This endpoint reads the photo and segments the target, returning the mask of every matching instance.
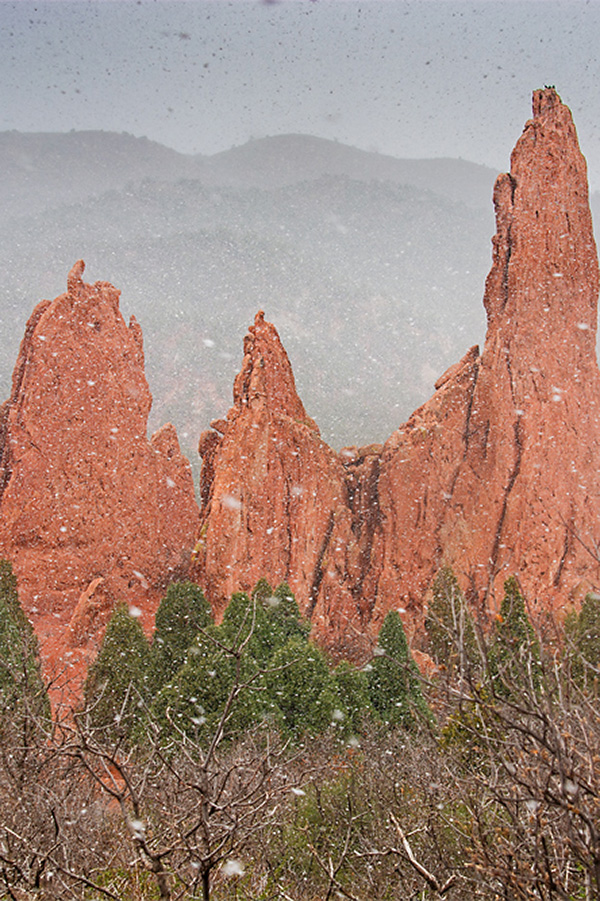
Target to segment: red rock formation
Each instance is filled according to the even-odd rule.
[[[484,301],[488,316],[488,329],[482,357],[473,349],[459,366],[438,381],[436,394],[384,445],[378,489],[379,517],[367,587],[376,599],[374,613],[376,623],[401,598],[403,606],[420,610],[435,571],[442,562],[449,563],[473,598],[492,607],[500,602],[503,580],[515,572],[531,602],[546,606],[565,604],[598,578],[598,567],[581,542],[592,545],[597,537],[600,508],[600,382],[595,351],[598,285],[598,267],[588,200],[586,168],[569,111],[552,88],[534,93],[532,118],[512,153],[511,172],[498,178],[494,194],[497,224],[492,268],[487,280]]]
[[[133,317],[127,327],[119,310],[119,292],[107,283],[83,284],[84,263],[80,260],[69,273],[67,293],[52,301],[41,301],[29,320],[14,373],[12,395],[3,406],[0,435],[0,553],[12,561],[19,581],[20,596],[40,638],[43,656],[78,658],[91,648],[116,601],[122,599],[139,607],[146,622],[150,622],[165,583],[186,570],[198,520],[190,466],[181,453],[174,427],[166,425],[148,441],[146,433],[151,397],[145,377],[141,329]]]
[[[337,459],[321,441],[296,394],[290,366],[274,329],[259,316],[246,342],[243,368],[235,383],[235,403],[226,420],[201,438],[203,508],[196,575],[220,607],[233,589],[250,587],[261,576],[289,580],[305,613],[312,615],[318,636],[331,646],[354,641],[357,629],[376,631],[389,608],[406,608],[408,625],[419,623],[427,592],[440,565],[449,563],[472,600],[492,609],[500,602],[504,578],[515,573],[532,603],[554,607],[574,599],[598,579],[598,565],[584,545],[595,546],[600,510],[600,381],[595,352],[598,284],[598,268],[588,201],[586,168],[570,113],[552,88],[534,93],[533,114],[512,155],[511,172],[498,178],[494,194],[497,223],[492,265],[484,294],[489,326],[482,355],[475,346],[437,381],[435,394],[381,447],[346,448]]]
[[[199,450],[204,459],[200,485],[203,499],[199,537],[195,551],[195,574],[219,614],[233,591],[251,589],[262,575],[274,585],[288,580],[305,614],[312,616],[320,633],[330,630],[329,641],[336,642],[350,625],[362,622],[352,593],[350,572],[356,568],[360,551],[354,537],[344,468],[335,453],[322,441],[314,421],[308,417],[297,394],[290,364],[275,328],[259,313],[245,340],[243,366],[234,384],[234,405],[224,419],[213,424],[220,430],[202,433]]]
[[[436,393],[381,447],[346,448],[339,456],[325,445],[297,395],[290,363],[273,326],[259,313],[245,340],[243,366],[235,381],[233,408],[200,437],[202,509],[199,528],[189,465],[181,454],[173,426],[165,426],[148,442],[145,432],[151,400],[144,374],[141,332],[133,318],[128,328],[119,313],[118,292],[106,283],[83,285],[83,262],[70,272],[66,295],[39,304],[28,323],[14,375],[12,397],[3,407],[0,428],[0,552],[14,563],[25,608],[35,624],[46,656],[86,657],[117,598],[136,604],[149,624],[166,580],[184,573],[195,541],[193,571],[219,614],[233,591],[250,588],[263,576],[274,584],[288,580],[320,640],[339,651],[358,645],[365,631],[375,632],[389,608],[406,608],[408,624],[419,622],[429,586],[440,564],[449,564],[473,600],[492,610],[499,602],[505,577],[516,573],[530,601],[551,608],[570,602],[598,581],[598,564],[588,549],[596,547],[600,514],[600,380],[595,351],[599,277],[588,202],[586,169],[570,114],[552,88],[534,93],[533,116],[513,151],[510,174],[499,176],[494,193],[497,223],[492,265],[484,293],[489,326],[482,355],[474,347],[436,382]]]

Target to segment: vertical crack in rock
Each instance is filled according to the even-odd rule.
[[[508,173],[506,177],[510,188],[510,204],[505,212],[506,221],[505,226],[505,246],[504,259],[502,264],[501,285],[501,293],[500,312],[504,311],[509,297],[509,276],[510,264],[512,253],[512,216],[515,198],[516,182]]]
[[[334,513],[331,511],[321,546],[317,555],[313,573],[313,580],[310,588],[306,610],[306,615],[310,618],[312,617],[316,607],[324,574],[324,570],[323,565],[329,549],[334,526]]]
[[[563,549],[560,560],[553,579],[553,584],[555,588],[559,586],[563,569],[565,566],[570,549],[570,533],[571,531],[568,525],[565,524]]]
[[[489,577],[485,593],[486,599],[493,593],[495,576],[499,570],[498,563],[498,555],[510,497],[520,472],[522,457],[522,443],[520,423],[518,418],[513,424],[515,459],[513,468],[510,474],[502,500],[500,516],[499,516],[489,561]]]

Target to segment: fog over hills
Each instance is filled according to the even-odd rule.
[[[484,335],[483,285],[491,260],[490,240],[495,228],[491,198],[495,171],[460,160],[398,160],[317,138],[293,135],[257,140],[212,157],[188,157],[141,138],[100,132],[31,135],[12,132],[0,134],[0,203],[0,309],[4,351],[0,365],[0,386],[5,397],[26,319],[37,301],[63,292],[69,267],[81,256],[87,262],[86,281],[108,280],[122,290],[122,312],[136,315],[144,331],[148,379],[154,396],[153,427],[171,418],[179,430],[183,447],[193,456],[199,432],[230,407],[232,381],[242,361],[242,339],[258,308],[276,324],[294,367],[300,395],[327,440],[336,447],[385,439],[432,392],[435,379]]]

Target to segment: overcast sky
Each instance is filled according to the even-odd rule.
[[[0,0],[0,130],[47,131],[102,129],[143,135],[186,153],[214,153],[257,136],[292,132],[314,134],[401,157],[462,157],[500,169],[507,169],[510,151],[529,116],[532,89],[552,83],[573,111],[594,187],[600,186],[600,2],[542,0],[458,2],[451,0],[283,0],[271,3],[258,0],[79,0],[73,3],[62,0]]]

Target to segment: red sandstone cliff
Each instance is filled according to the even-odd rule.
[[[338,640],[358,615],[350,590],[348,572],[357,566],[358,547],[354,541],[345,471],[336,454],[321,439],[316,424],[308,417],[297,394],[290,364],[275,328],[259,313],[245,340],[243,365],[234,385],[234,403],[225,420],[214,421],[212,430],[201,435],[199,449],[204,461],[201,476],[202,509],[199,536],[194,553],[196,577],[219,614],[233,591],[250,589],[262,575],[274,585],[287,579],[305,612],[321,626],[330,626]],[[335,594],[329,597],[329,585],[335,586]]]
[[[297,395],[290,363],[273,326],[259,313],[245,341],[242,369],[234,384],[234,407],[200,438],[202,507],[199,528],[188,463],[181,455],[173,427],[165,426],[148,443],[145,430],[151,401],[144,374],[141,333],[134,319],[127,328],[118,309],[118,292],[108,284],[83,285],[81,262],[71,271],[66,295],[39,304],[29,322],[15,371],[12,396],[3,408],[0,432],[0,552],[14,562],[25,607],[37,628],[45,655],[89,652],[117,598],[138,605],[149,622],[166,579],[185,573],[193,544],[193,572],[219,614],[232,591],[251,588],[262,575],[274,584],[287,579],[321,641],[338,650],[358,643],[366,630],[375,632],[389,608],[406,608],[409,623],[418,623],[434,574],[442,563],[450,564],[472,600],[493,610],[507,575],[517,574],[530,601],[547,607],[567,603],[598,582],[598,565],[586,546],[595,548],[600,510],[600,379],[595,354],[598,272],[588,201],[586,169],[570,114],[553,89],[534,93],[533,116],[513,152],[510,173],[499,177],[494,194],[497,222],[492,265],[484,293],[489,326],[482,355],[474,347],[436,382],[436,393],[383,445],[347,449],[338,456],[325,445]]]
[[[133,317],[128,327],[119,310],[119,292],[107,283],[83,284],[84,263],[79,261],[68,276],[68,291],[53,301],[41,301],[29,319],[14,373],[11,398],[3,405],[0,433],[0,553],[14,563],[21,600],[37,631],[45,657],[78,659],[93,646],[117,599],[138,606],[149,623],[166,582],[187,569],[198,521],[190,465],[180,452],[175,428],[167,424],[148,441],[146,433],[151,397],[145,377],[141,329]]]
[[[589,208],[586,167],[569,111],[552,88],[534,92],[533,114],[511,156],[511,173],[499,176],[494,193],[497,225],[492,265],[484,293],[489,326],[481,358],[473,348],[457,369],[439,382],[436,394],[384,445],[378,489],[379,520],[367,585],[375,599],[374,616],[377,622],[401,597],[403,605],[419,609],[434,572],[442,562],[449,563],[472,598],[491,607],[499,602],[503,580],[515,572],[531,602],[546,607],[566,603],[598,579],[598,566],[581,543],[594,544],[600,512],[600,381],[595,352],[598,285],[598,267]]]
[[[595,352],[598,284],[598,267],[588,201],[586,168],[570,113],[553,89],[534,92],[533,114],[513,152],[510,173],[498,177],[494,195],[498,231],[493,239],[493,263],[484,291],[489,326],[482,355],[476,346],[437,381],[435,394],[380,448],[349,449],[337,457],[323,444],[297,396],[289,363],[274,328],[259,315],[246,341],[244,363],[235,385],[235,403],[227,418],[201,437],[203,510],[195,574],[219,607],[233,589],[250,587],[259,577],[289,580],[304,612],[312,616],[318,636],[331,646],[354,641],[358,630],[376,630],[389,608],[406,608],[409,622],[418,622],[434,575],[443,563],[450,564],[473,601],[492,609],[499,602],[505,577],[516,573],[531,602],[550,607],[568,603],[598,581],[598,565],[584,545],[594,546],[600,514],[600,381]]]

